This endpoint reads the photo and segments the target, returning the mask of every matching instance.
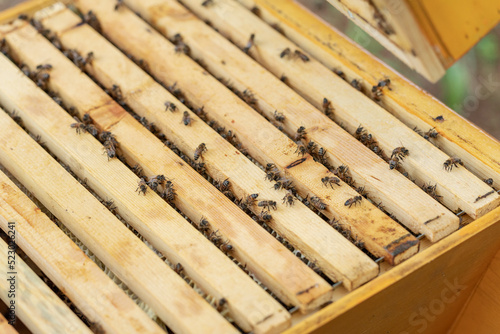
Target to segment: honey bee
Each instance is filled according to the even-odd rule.
[[[227,300],[225,298],[221,298],[218,303],[216,308],[218,312],[222,312],[222,309],[223,311],[225,305],[227,304]],[[205,2],[209,1],[213,1],[211,0],[206,0]]]
[[[163,175],[157,175],[153,177],[149,179],[149,180],[147,183],[149,186],[153,191],[157,191],[158,187],[158,186],[163,185],[166,180],[165,176]]]
[[[167,101],[164,103],[165,107],[165,111],[171,110],[169,111],[174,112],[178,110],[177,106],[172,102]]]
[[[383,88],[386,87],[390,90],[391,90],[390,85],[391,82],[390,79],[384,79],[386,80],[381,80],[377,85],[372,87],[372,92],[374,96],[374,100],[379,101],[380,101],[380,98],[383,94]]]
[[[255,107],[256,106],[258,101],[255,97],[254,93],[250,90],[249,89],[245,89],[241,95],[241,96],[245,102],[251,106]]]
[[[144,177],[142,179],[141,177],[138,183],[138,186],[136,190],[139,194],[143,193],[145,195],[147,191],[147,183]]]
[[[291,191],[288,191],[286,195],[283,198],[283,204],[286,204],[288,206],[293,206],[294,204],[295,199],[297,199],[293,195]]]
[[[179,263],[178,262],[174,268],[174,270],[178,275],[182,275],[183,270],[183,266]]]
[[[245,200],[245,204],[247,207],[250,206],[254,205],[255,202],[259,195],[258,193],[254,193],[247,196]]]
[[[166,181],[163,192],[160,194],[162,198],[164,198],[169,204],[173,204],[177,195],[173,185],[172,181],[168,180],[169,181]]]
[[[108,91],[109,95],[114,99],[121,105],[123,106],[125,103],[123,97],[123,95],[121,89],[118,85],[114,84],[113,84],[111,89],[109,90]]]
[[[274,117],[276,121],[281,122],[281,123],[285,121],[285,117],[283,113],[276,112],[278,111],[276,109],[274,112]]]
[[[310,199],[310,201],[315,208],[319,210],[324,210],[327,208],[327,204],[322,201],[321,198],[320,198],[316,196],[312,196]]]
[[[274,188],[275,190],[288,189],[292,188],[292,181],[288,179],[284,178],[281,178],[275,183]]]
[[[295,50],[294,55],[302,60],[302,61],[307,62],[311,59],[305,54],[301,51],[299,50]]]
[[[362,201],[362,196],[355,196],[355,197],[348,199],[344,204],[344,205],[349,207],[350,209],[353,204],[355,206]]]
[[[354,78],[351,82],[351,86],[358,90],[358,91],[362,91],[362,87],[359,80],[355,79]]]
[[[444,118],[442,115],[440,115],[434,118],[432,118],[433,120],[441,123],[444,122],[445,119]]]
[[[325,156],[326,154],[326,148],[325,150],[322,146],[318,151],[317,155],[316,156],[318,162],[322,164],[327,164],[327,161]]]
[[[344,80],[346,80],[346,78],[345,74],[342,70],[338,69],[333,69],[332,71],[338,76]]]
[[[118,143],[116,139],[112,133],[108,131],[104,131],[99,134],[98,139],[102,142],[105,149],[105,153],[107,153],[108,159],[108,160],[112,158],[116,157],[116,148],[118,145]]]
[[[291,52],[290,48],[287,48],[283,50],[280,54],[280,58],[285,58],[283,57],[288,56],[292,53]]]
[[[271,181],[277,181],[281,178],[279,170],[274,163],[268,163],[265,168],[266,175],[265,179]]]
[[[88,13],[83,15],[83,17],[82,22],[87,24],[93,28],[95,30],[100,33],[102,33],[102,31],[100,23],[96,15],[90,10]]]
[[[306,129],[304,126],[300,126],[297,130],[295,135],[294,136],[294,140],[297,141],[304,139],[305,139],[307,134]]]
[[[392,171],[392,169],[397,169],[400,165],[400,164],[399,160],[397,156],[392,157],[389,161],[389,167]]]
[[[86,124],[85,127],[86,131],[90,133],[93,137],[97,136],[99,132],[97,128],[92,124]]]
[[[173,38],[173,41],[172,41],[175,46],[175,53],[182,53],[187,55],[190,53],[190,49],[188,45],[186,44],[185,43],[181,34],[177,33]]]
[[[123,5],[124,5],[123,0],[117,0],[115,5],[114,8],[115,11],[119,10]]]
[[[243,49],[243,52],[247,54],[248,54],[248,52],[254,44],[255,39],[255,35],[256,34],[252,33],[246,45]]]
[[[318,146],[315,142],[311,141],[310,140],[306,148],[309,154],[313,155],[314,156],[316,155],[316,151]]]
[[[69,126],[76,129],[76,133],[81,134],[79,133],[86,132],[86,128],[87,129],[85,124],[81,122],[80,121],[75,115],[74,118],[77,121]]]
[[[194,159],[195,161],[202,157],[203,153],[207,151],[207,149],[205,143],[201,143],[196,149],[194,153]]]
[[[303,143],[302,141],[298,141],[296,142],[297,146],[295,153],[296,153],[303,156],[307,153],[307,148]]]
[[[433,198],[436,200],[438,200],[443,196],[438,195],[436,190],[437,186],[437,184],[436,184],[433,186],[429,184],[428,186],[425,182],[424,185],[420,188],[423,190]]]
[[[268,212],[269,211],[272,209],[277,210],[277,203],[275,201],[269,200],[264,200],[266,201],[261,201],[256,204],[260,207],[267,208]]]
[[[336,177],[330,176],[326,176],[321,179],[321,180],[324,186],[328,187],[329,185],[333,190],[333,185],[341,186],[340,185],[340,179]]]
[[[186,111],[184,111],[182,121],[183,122],[185,126],[189,126],[192,122],[192,120],[188,112]]]
[[[210,223],[202,216],[199,223],[199,230],[204,234],[206,234],[210,229]]]
[[[142,177],[143,175],[143,170],[141,166],[137,164],[135,166],[131,167],[131,169],[137,176]]]
[[[492,178],[487,178],[489,179],[484,179],[483,181],[490,186],[494,186],[493,185],[494,182]]]
[[[325,97],[323,100],[322,107],[324,112],[326,116],[330,117],[334,115],[333,114],[334,109],[332,105],[331,106],[331,101],[330,101]]]
[[[230,243],[229,245],[229,241],[227,241],[223,243],[218,247],[225,253],[228,253],[233,250],[233,247]]]
[[[204,7],[208,7],[214,4],[214,0],[206,0],[204,1],[203,1],[201,5]]]
[[[272,216],[269,211],[264,210],[259,214],[258,218],[262,221],[265,222],[269,222],[272,218]]]
[[[431,128],[426,132],[422,134],[425,139],[428,140],[431,138],[432,138],[436,139],[439,134],[439,133],[435,131],[435,128]]]
[[[460,158],[451,158],[447,160],[443,163],[443,165],[444,169],[448,171],[448,172],[452,170],[453,167],[459,168],[459,165],[465,166],[464,165]]]
[[[405,158],[404,157],[409,155],[409,151],[404,147],[398,147],[394,149],[391,155],[391,158],[396,157],[400,159],[401,161]]]

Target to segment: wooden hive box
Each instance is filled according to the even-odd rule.
[[[16,284],[1,280],[0,297],[8,307],[14,302],[18,319],[32,332],[160,333],[167,331],[193,333],[417,332],[442,333],[455,326],[456,334],[471,324],[467,317],[480,302],[472,292],[494,290],[485,278],[494,276],[498,260],[491,262],[500,246],[500,198],[496,188],[500,181],[500,146],[498,142],[413,85],[290,0],[148,0],[78,0],[63,4],[45,0],[29,2],[0,14],[0,100],[0,226],[10,239],[0,242],[1,254],[7,254],[13,237],[22,250],[14,260],[2,255],[1,274],[13,276]],[[10,312],[0,325],[7,331],[16,332],[6,321],[13,319]]]

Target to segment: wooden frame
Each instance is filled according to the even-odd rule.
[[[461,308],[473,291],[500,245],[498,238],[500,234],[500,207],[490,212],[442,240],[428,247],[412,258],[383,274],[376,279],[348,294],[336,302],[305,318],[296,316],[293,320],[295,325],[285,332],[292,333],[344,331],[355,332],[365,330],[369,327],[371,331],[378,332],[390,328],[396,332],[414,331],[422,328],[428,333],[440,333],[450,328]],[[305,13],[290,1],[281,0],[272,5],[266,0],[258,0],[253,3],[262,9],[264,19],[272,19],[284,27],[286,35],[323,62],[333,59],[348,76],[363,77],[368,88],[383,76],[372,73],[390,73],[391,79],[398,83],[398,90],[383,96],[383,105],[390,111],[408,115],[409,122],[417,121],[433,125],[431,117],[420,109],[408,107],[411,103],[419,105],[431,105],[436,108],[431,112],[443,114],[445,118],[453,120],[442,125],[439,129],[447,143],[446,149],[469,152],[473,166],[487,165],[482,171],[486,176],[490,171],[500,173],[498,158],[500,145],[427,95],[419,91],[355,46],[343,39],[347,52],[341,57],[326,46],[325,35],[336,33],[312,16]],[[39,9],[53,1],[37,1],[0,14],[0,22],[8,20],[22,12],[26,12],[32,5]],[[361,67],[346,62],[351,55]],[[299,16],[302,21],[300,29],[295,25]],[[276,12],[276,6],[280,6],[280,12]]]

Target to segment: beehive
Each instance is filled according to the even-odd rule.
[[[4,14],[0,35],[4,56],[0,56],[1,151],[0,162],[15,184],[2,172],[1,225],[5,231],[15,222],[17,242],[50,287],[60,289],[55,296],[23,262],[17,261],[19,282],[18,316],[33,332],[53,331],[136,332],[304,332],[318,330],[359,331],[369,329],[416,330],[409,317],[448,288],[456,298],[439,314],[441,321],[427,322],[426,326],[438,332],[449,326],[498,248],[499,196],[493,186],[500,184],[498,143],[289,1],[278,2],[217,0],[208,1],[138,0],[117,1],[78,0],[66,5],[49,1],[33,2]],[[17,186],[24,187],[40,209]],[[11,302],[2,287],[4,303]],[[69,308],[59,298],[68,299]]]

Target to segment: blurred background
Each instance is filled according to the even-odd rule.
[[[407,78],[443,102],[452,109],[498,139],[500,139],[500,24],[487,35],[472,49],[449,69],[444,77],[436,83],[432,84],[415,72],[410,69],[388,51],[383,48],[379,43],[339,12],[325,0],[296,0],[312,11],[360,45]],[[0,11],[21,2],[23,0],[0,0]],[[475,94],[476,89],[486,84],[492,94]]]

